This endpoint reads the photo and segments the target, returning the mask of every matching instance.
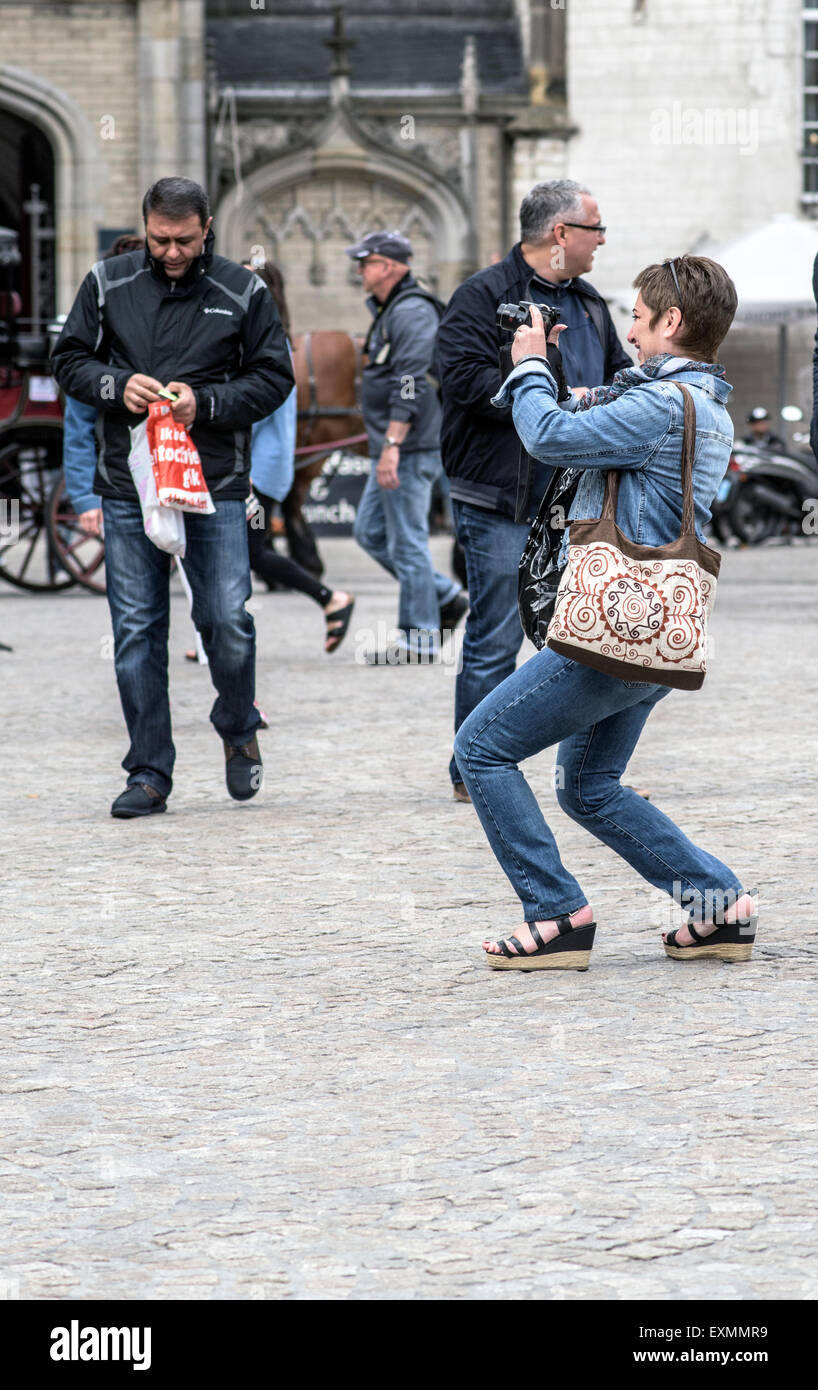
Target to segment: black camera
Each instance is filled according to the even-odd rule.
[[[496,311],[496,323],[501,329],[513,333],[521,326],[532,326],[530,311],[533,301],[520,301],[516,303],[510,303],[500,304]],[[546,338],[551,330],[559,321],[559,311],[545,304],[536,304],[543,317]]]

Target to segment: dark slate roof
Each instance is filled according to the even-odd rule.
[[[457,90],[460,84],[464,45],[468,35],[475,36],[480,84],[482,91],[500,93],[523,92],[528,90],[517,22],[506,13],[498,18],[438,16],[396,13],[391,16],[347,17],[346,36],[357,43],[349,52],[351,87],[401,88],[430,87]],[[332,24],[329,15],[264,17],[257,11],[252,18],[211,20],[207,26],[209,46],[220,85],[290,86],[305,83],[326,85],[332,58],[331,51],[321,42],[331,36]]]

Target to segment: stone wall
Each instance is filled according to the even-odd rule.
[[[44,128],[54,150],[57,185],[58,308],[66,309],[80,277],[97,255],[97,228],[135,226],[139,210],[136,6],[132,0],[94,0],[68,5],[42,0],[36,5],[13,3],[0,6],[4,61],[0,66],[0,108],[14,110]]]
[[[7,109],[40,126],[51,142],[55,157],[58,309],[67,309],[81,276],[96,257],[98,229],[139,227],[141,198],[148,183],[165,174],[182,173],[201,180],[204,176],[205,127],[204,101],[203,0],[39,0],[36,5],[0,0],[3,46],[0,67],[0,111]]]

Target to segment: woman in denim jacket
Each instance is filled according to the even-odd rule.
[[[592,909],[577,880],[562,863],[554,838],[518,763],[557,743],[558,801],[564,811],[618,853],[649,882],[691,907],[687,925],[665,935],[665,951],[675,959],[749,959],[755,932],[755,903],[734,873],[718,859],[692,843],[668,817],[620,781],[652,708],[671,691],[665,686],[621,680],[579,664],[545,648],[509,677],[474,710],[458,731],[455,752],[458,765],[495,855],[521,901],[526,923],[509,939],[483,942],[488,964],[503,969],[587,968],[595,927]],[[700,540],[712,500],[726,471],[734,432],[725,405],[731,389],[714,359],[736,312],[736,290],[723,268],[707,258],[687,256],[642,270],[634,283],[639,290],[628,340],[638,349],[639,366],[618,373],[611,386],[576,395],[561,409],[556,376],[549,366],[540,310],[531,307],[533,326],[518,329],[511,354],[515,365],[494,402],[498,407],[512,402],[514,424],[528,453],[549,464],[584,469],[562,543],[566,554],[571,519],[601,516],[606,470],[621,470],[616,522],[629,539],[643,546],[666,545],[679,535],[683,503],[681,473],[684,398],[671,379],[689,387],[696,409],[696,448],[693,472],[696,530]],[[548,339],[556,346],[560,325]]]

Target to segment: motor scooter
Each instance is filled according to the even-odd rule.
[[[747,444],[735,444],[728,468],[714,503],[717,514],[714,530],[722,538],[715,526],[728,527],[742,543],[753,545],[778,536],[784,538],[814,534],[818,528],[818,464],[812,451],[771,449],[763,445]],[[795,434],[794,445],[808,441],[808,434]]]

